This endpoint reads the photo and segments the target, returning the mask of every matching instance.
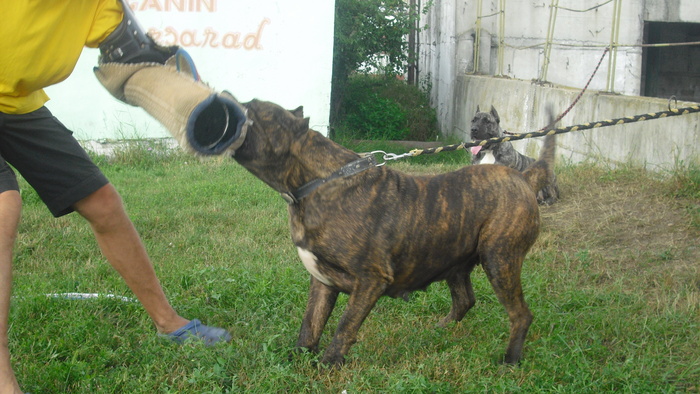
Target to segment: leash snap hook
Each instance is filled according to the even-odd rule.
[[[382,158],[384,161],[385,162],[377,163],[376,166],[378,167],[382,166],[386,164],[387,157],[387,153],[383,151],[379,150],[377,150],[369,153],[370,156],[373,156],[378,154],[382,154]]]
[[[369,153],[370,155],[381,154],[382,154],[382,158],[384,162],[379,163],[376,165],[377,167],[385,165],[387,161],[393,160],[397,160],[406,157],[410,157],[414,155],[412,152],[401,154],[388,153],[384,151],[380,150],[376,150],[378,151],[373,151]]]

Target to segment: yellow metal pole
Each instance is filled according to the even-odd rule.
[[[608,62],[608,77],[606,90],[609,92],[614,92],[615,76],[616,71],[617,49],[618,44],[621,14],[621,10],[622,0],[614,0],[614,7],[612,17],[612,24],[610,44],[610,51]]]
[[[482,11],[482,0],[477,0],[477,12],[476,27],[474,43],[474,64],[473,73],[477,74],[479,70],[480,44],[481,31],[482,27],[481,25]]]
[[[542,71],[539,80],[542,81],[546,81],[547,76],[548,68],[550,61],[551,50],[555,25],[557,16],[559,0],[552,0],[550,7],[550,16],[548,28],[547,38],[545,43],[544,54],[544,59]]]
[[[505,27],[505,12],[506,0],[500,0],[499,28],[499,35],[498,58],[498,75],[500,76],[504,75],[503,71],[504,65]]]
[[[617,54],[619,46],[619,35],[621,24],[621,11],[623,2],[622,0],[618,0],[618,4],[619,3],[616,17],[617,23],[616,21],[615,42],[615,51],[613,63],[613,75],[615,75],[615,72],[617,60]],[[613,80],[613,90],[614,88],[614,78]]]

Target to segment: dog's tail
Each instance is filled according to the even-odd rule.
[[[534,192],[536,193],[546,186],[550,184],[554,181],[554,165],[556,142],[556,137],[553,135],[549,135],[545,137],[544,145],[540,153],[538,160],[526,169],[523,173],[523,175]]]
[[[554,166],[556,146],[556,136],[554,134],[545,136],[544,144],[541,150],[538,160],[526,169],[523,173],[523,175],[532,189],[536,194],[543,188],[554,182],[555,178],[554,170]],[[548,106],[547,111],[552,122],[554,121],[554,117],[552,108]],[[554,128],[554,124],[549,124],[548,129]]]

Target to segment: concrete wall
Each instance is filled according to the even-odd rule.
[[[477,104],[487,108],[492,104],[497,108],[508,128],[521,131],[535,130],[545,124],[541,112],[543,100],[552,100],[562,112],[588,81],[613,37],[618,45],[615,52],[607,54],[589,85],[589,91],[570,115],[563,119],[563,125],[567,125],[665,110],[668,104],[666,100],[640,97],[645,79],[643,57],[644,28],[647,21],[659,21],[700,23],[700,2],[693,0],[660,1],[656,0],[623,0],[619,9],[620,19],[614,18],[614,2],[607,3],[596,0],[559,0],[555,22],[549,0],[434,0],[434,5],[421,23],[430,27],[420,35],[419,81],[429,88],[443,134],[464,135]],[[620,126],[621,132],[603,129],[560,138],[561,144],[569,146],[569,158],[576,162],[591,157],[603,157],[613,161],[629,161],[648,166],[662,166],[672,162],[667,159],[675,154],[680,158],[698,160],[698,115],[688,115],[681,119],[644,122],[643,126]],[[553,29],[551,52],[546,58],[546,44],[550,25]],[[671,133],[672,139],[660,146],[655,141],[662,135],[667,139],[669,130],[683,130]],[[532,79],[541,81],[541,85],[560,88],[545,88],[531,83]],[[615,37],[613,27],[619,20],[619,33]],[[476,41],[480,54],[475,58]],[[482,18],[477,18],[480,3]],[[636,133],[641,129],[657,131]],[[489,79],[478,75],[498,76]],[[499,59],[499,46],[504,55]]]
[[[670,169],[681,161],[686,163],[700,159],[700,113],[685,115],[567,133],[558,135],[558,157],[568,162],[575,163],[588,160],[602,161],[611,164],[628,163],[653,170]],[[548,87],[525,81],[484,76],[461,75],[456,79],[455,104],[453,115],[454,126],[453,134],[469,142],[469,127],[477,106],[486,111],[493,105],[499,113],[502,127],[507,131],[518,133],[538,130],[549,123],[545,106],[551,105],[556,115],[564,112],[581,92],[577,89]],[[585,94],[556,127],[559,127],[668,110],[668,100],[591,92]],[[533,157],[538,155],[542,138],[513,141],[517,150]],[[679,108],[698,103],[679,102],[673,106]]]
[[[644,20],[671,22],[696,22],[700,21],[700,7],[697,1],[693,0],[668,0],[664,1],[652,0],[646,0],[644,3]]]

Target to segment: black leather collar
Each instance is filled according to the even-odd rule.
[[[327,177],[322,179],[316,179],[305,184],[294,191],[280,193],[282,197],[288,204],[298,204],[300,200],[307,196],[318,187],[332,180],[357,174],[373,167],[378,166],[374,157],[370,155],[348,163]]]

